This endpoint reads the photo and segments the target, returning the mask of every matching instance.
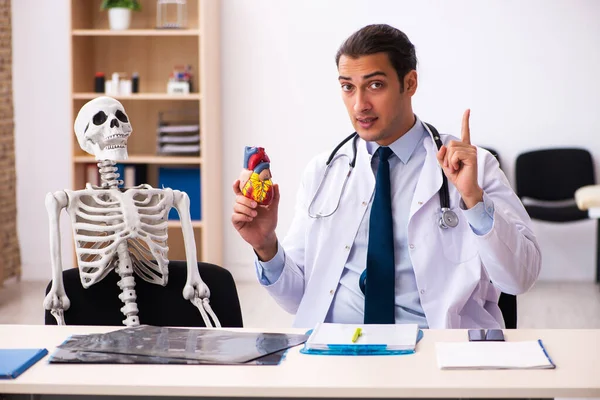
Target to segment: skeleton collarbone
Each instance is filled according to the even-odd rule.
[[[82,284],[86,288],[101,280],[118,265],[119,257],[116,249],[125,245],[131,261],[133,270],[140,278],[152,283],[166,285],[168,277],[167,239],[168,231],[168,214],[174,203],[173,191],[169,189],[157,189],[145,184],[124,190],[102,188],[88,184],[85,190],[65,191],[69,199],[67,210],[71,220]]]

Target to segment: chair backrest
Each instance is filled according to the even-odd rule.
[[[573,199],[575,191],[581,187],[595,184],[594,167],[591,153],[585,149],[571,148],[555,148],[526,152],[518,156],[516,162],[516,193],[520,198],[527,197],[539,200],[552,201]]]
[[[501,292],[498,304],[503,316],[504,321],[507,329],[516,329],[517,325],[517,300],[516,296]],[[501,163],[500,159],[499,154],[495,149],[487,147],[482,147],[491,153],[497,160],[501,168]]]
[[[498,162],[501,168],[501,163],[500,159],[499,154],[495,149],[488,147],[480,147],[488,151],[495,157]]]
[[[498,304],[503,316],[504,321],[507,329],[517,329],[517,296],[504,293],[501,293]]]
[[[170,261],[168,283],[164,286],[148,283],[135,275],[135,287],[140,323],[157,326],[200,327],[205,326],[199,311],[191,302],[183,298],[182,292],[187,278],[186,261]],[[82,287],[78,267],[63,271],[64,288],[71,303],[70,309],[64,312],[66,325],[96,325],[123,326],[124,315],[119,311],[123,305],[118,296],[122,292],[116,283],[121,279],[116,272],[112,271],[101,281],[86,289]],[[202,279],[210,289],[210,305],[224,327],[243,327],[242,315],[236,286],[231,273],[225,269],[216,265],[207,263],[198,263],[198,268]],[[56,321],[49,311],[45,311],[45,325],[55,325]],[[51,282],[46,289],[47,294],[51,286]]]

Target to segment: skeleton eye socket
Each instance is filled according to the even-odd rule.
[[[106,122],[107,118],[108,118],[106,114],[102,111],[100,111],[94,115],[93,119],[93,123],[96,125],[101,125]]]
[[[128,122],[128,118],[127,117],[121,110],[117,110],[115,114],[116,118],[120,121],[124,123],[126,123]]]

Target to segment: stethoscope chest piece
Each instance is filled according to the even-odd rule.
[[[446,208],[442,208],[442,215],[439,222],[441,228],[445,229],[449,228],[447,227],[453,228],[457,226],[459,221],[456,213],[450,209]]]
[[[366,271],[367,273],[366,267],[365,269],[362,273],[359,278],[359,287],[360,289],[363,294],[366,294]]]

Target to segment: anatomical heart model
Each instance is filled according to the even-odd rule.
[[[266,154],[264,148],[260,147],[253,147],[245,146],[243,169],[240,176],[240,190],[245,197],[255,200],[258,204],[265,205],[269,205],[273,198],[273,191],[270,168],[270,162],[269,158]]]
[[[87,183],[85,189],[76,191],[66,190],[47,194],[45,201],[50,223],[50,245],[52,272],[52,286],[43,303],[45,309],[50,310],[59,325],[64,325],[64,311],[69,310],[70,302],[63,286],[59,222],[60,213],[64,208],[70,216],[82,286],[86,288],[100,281],[111,272],[117,273],[121,278],[118,285],[122,292],[119,297],[124,304],[121,310],[125,317],[123,323],[128,326],[136,326],[140,324],[136,302],[135,279],[143,279],[151,283],[166,286],[168,279],[168,213],[174,206],[180,217],[187,260],[187,280],[183,290],[183,296],[197,307],[207,327],[218,326],[221,324],[209,305],[210,290],[201,278],[198,270],[194,237],[190,213],[190,200],[185,192],[169,189],[156,189],[147,184],[124,189],[118,188],[122,183],[117,172],[116,163],[128,159],[127,142],[132,132],[132,126],[122,104],[111,97],[98,97],[85,104],[79,112],[75,121],[74,128],[80,147],[88,153],[94,155],[98,163],[101,185],[97,186]]]

